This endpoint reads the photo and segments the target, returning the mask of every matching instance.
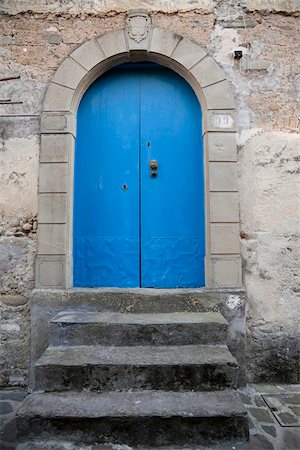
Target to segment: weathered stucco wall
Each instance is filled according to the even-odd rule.
[[[238,118],[238,132],[240,199],[240,220],[244,283],[248,293],[248,355],[249,379],[259,381],[274,380],[290,382],[297,381],[297,334],[299,321],[296,317],[297,299],[299,291],[297,243],[299,208],[299,187],[300,71],[299,58],[300,42],[300,1],[246,0],[239,2],[240,6],[231,6],[232,2],[207,0],[145,1],[110,1],[92,0],[54,1],[5,0],[1,2],[0,77],[21,76],[18,80],[0,81],[0,98],[22,103],[0,106],[0,307],[1,313],[0,330],[3,334],[1,384],[26,383],[29,353],[28,310],[26,300],[33,285],[33,264],[35,249],[39,144],[39,126],[38,117],[47,85],[61,62],[77,45],[88,39],[125,26],[125,12],[131,8],[142,7],[152,11],[153,24],[190,38],[204,47],[222,68],[232,86],[235,98]],[[235,49],[243,50],[243,57],[239,60],[232,57]]]
[[[121,0],[55,0],[51,1],[47,0],[2,0],[2,7],[3,11],[13,14],[30,11],[41,13],[56,12],[54,13],[68,12],[72,14],[76,14],[84,12],[89,13],[102,13],[106,14],[111,11],[124,12],[131,8],[147,8],[149,11],[171,13],[177,12],[196,11],[204,13],[213,13],[217,7],[224,4],[226,7],[235,8],[235,6],[229,4],[228,0]],[[240,0],[237,4],[243,6],[248,11],[252,11],[294,13],[299,13],[300,8],[298,0]]]

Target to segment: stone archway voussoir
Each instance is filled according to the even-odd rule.
[[[51,82],[48,87],[45,97],[43,107],[43,112],[70,111],[72,103],[73,97],[75,90],[52,82]]]
[[[230,86],[227,80],[223,80],[208,86],[203,87],[203,93],[206,100],[207,109],[209,110],[226,109],[230,110],[231,109],[235,109],[235,104],[233,96],[231,91]]]
[[[128,52],[128,46],[127,41],[125,35],[124,29],[120,29],[115,31],[109,32],[96,39],[101,48],[106,58],[119,54],[126,53]]]
[[[87,73],[87,69],[83,68],[78,62],[71,58],[67,57],[60,66],[56,72],[52,80],[53,82],[58,84],[75,90],[81,80]]]
[[[197,44],[187,38],[183,38],[178,44],[174,51],[172,55],[172,59],[176,61],[189,70],[207,56],[207,54],[205,50]]]
[[[198,82],[201,87],[203,88],[218,82],[225,80],[224,75],[219,67],[211,57],[206,56],[191,69],[191,72]]]
[[[92,70],[96,66],[103,61],[106,57],[103,51],[99,45],[96,39],[91,39],[93,40],[89,40],[82,44],[70,54],[70,57],[79,63],[83,67],[88,71]]]

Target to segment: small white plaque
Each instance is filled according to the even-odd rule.
[[[211,117],[211,124],[214,128],[229,129],[233,127],[234,121],[233,117],[231,115],[227,114],[213,114]]]

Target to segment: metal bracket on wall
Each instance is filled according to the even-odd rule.
[[[0,99],[0,105],[4,105],[8,104],[10,105],[17,104],[21,104],[24,102],[20,101],[12,101],[12,99]],[[19,74],[18,76],[12,76],[0,78],[0,82],[14,80],[19,79],[21,78]]]

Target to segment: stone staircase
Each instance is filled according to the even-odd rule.
[[[135,448],[144,447],[159,448],[163,446],[193,448],[231,441],[238,442],[248,439],[248,424],[246,412],[234,390],[236,386],[238,365],[227,346],[228,323],[219,311],[185,311],[183,300],[181,310],[166,312],[166,306],[162,307],[163,311],[152,312],[104,311],[84,311],[68,310],[59,312],[50,320],[49,345],[34,365],[34,389],[24,402],[17,415],[18,448],[42,448],[42,443],[52,439],[77,444],[93,445],[109,443],[129,446]]]

